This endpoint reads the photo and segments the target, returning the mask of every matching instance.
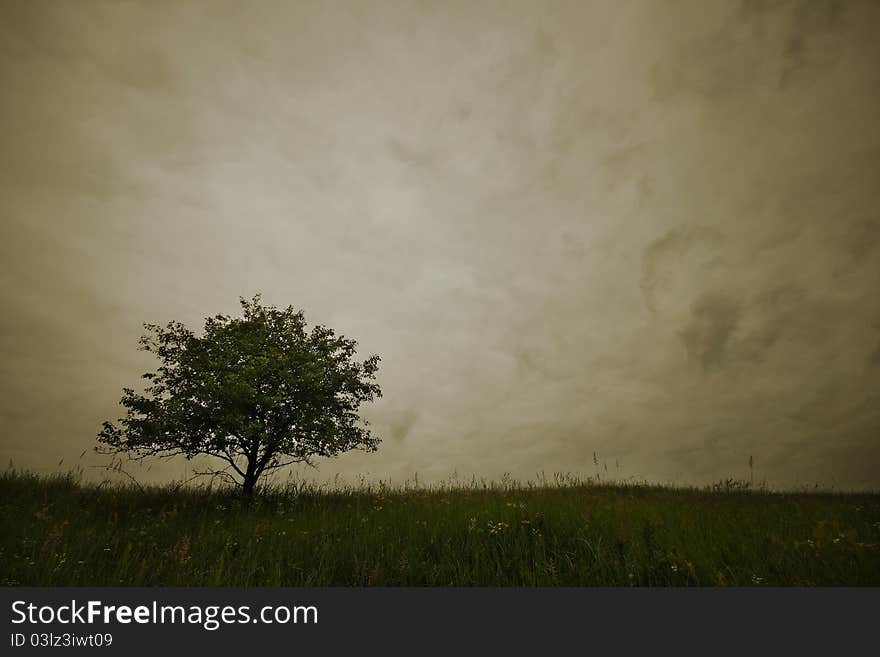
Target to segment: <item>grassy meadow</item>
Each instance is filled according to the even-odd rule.
[[[521,486],[511,483],[429,487],[343,486],[278,486],[263,492],[247,507],[232,492],[200,487],[149,487],[83,484],[75,475],[44,477],[9,470],[0,476],[0,581],[3,585],[336,586],[405,585],[428,586],[635,586],[880,585],[880,494],[774,493],[733,485],[697,490],[638,485],[602,484],[567,479]]]

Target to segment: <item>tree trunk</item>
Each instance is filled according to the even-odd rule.
[[[256,464],[250,461],[247,468],[242,483],[242,495],[248,503],[253,496],[254,490],[258,479],[258,475],[256,471]]]
[[[249,451],[247,464],[242,483],[242,494],[247,505],[252,498],[254,490],[260,474],[257,461],[258,449],[258,445],[255,441]]]
[[[242,484],[242,493],[244,497],[248,498],[252,497],[253,493],[256,483],[256,477],[250,476],[246,476]]]

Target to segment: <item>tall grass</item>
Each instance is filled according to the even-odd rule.
[[[710,489],[682,489],[634,484],[606,484],[563,478],[522,486],[510,481],[427,487],[285,485],[271,488],[246,507],[233,492],[200,487],[88,486],[73,476],[42,477],[9,470],[0,477],[0,581],[5,585],[147,585],[302,586],[325,585],[577,586],[880,585],[880,495],[870,494],[756,492],[735,483]]]

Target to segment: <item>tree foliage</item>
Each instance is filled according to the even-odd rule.
[[[259,294],[251,300],[241,298],[242,317],[218,315],[205,319],[203,336],[197,336],[180,322],[169,322],[166,327],[145,323],[146,334],[140,339],[140,349],[155,354],[161,363],[156,371],[142,375],[149,382],[142,395],[126,387],[120,403],[128,412],[117,424],[107,421],[98,436],[101,453],[125,453],[135,458],[182,455],[188,459],[205,454],[225,461],[224,470],[249,495],[262,475],[293,463],[311,463],[315,457],[331,457],[352,449],[375,451],[379,442],[359,415],[360,404],[382,396],[375,379],[380,358],[374,355],[359,363],[356,359],[356,343],[319,324],[308,331],[303,312],[262,305]]]

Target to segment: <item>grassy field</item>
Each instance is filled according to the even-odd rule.
[[[0,477],[0,582],[5,585],[219,585],[231,586],[394,585],[543,585],[679,586],[824,585],[880,585],[880,495],[752,492],[745,490],[702,490],[564,482],[560,485],[518,486],[508,484],[401,490],[361,486],[335,489],[280,487],[261,495],[247,508],[231,493],[189,488],[83,485],[73,475],[45,478],[9,471]]]

